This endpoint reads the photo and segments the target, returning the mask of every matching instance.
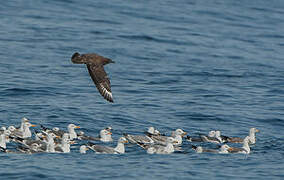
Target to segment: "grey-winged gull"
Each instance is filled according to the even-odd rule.
[[[187,133],[185,132],[181,129],[175,129],[177,130],[173,131],[170,137],[173,137],[175,140],[176,141],[172,144],[177,145],[181,145],[182,143],[182,139]],[[153,141],[158,144],[163,144],[165,145],[168,138],[168,136],[161,136],[153,135],[151,136],[150,136]]]
[[[250,152],[249,141],[250,143],[250,138],[248,135],[243,141],[243,146],[241,148],[235,147],[229,147],[228,150],[229,153],[236,153],[249,154]]]
[[[255,135],[258,131],[259,133],[259,130],[255,128],[250,128],[249,133],[249,144],[255,144],[256,140]],[[228,142],[233,143],[243,143],[244,139],[239,137],[231,137],[225,136]]]
[[[202,153],[206,152],[213,153],[217,153],[220,151],[216,149],[208,149],[204,148],[201,146],[196,146],[192,145],[192,149],[196,151],[196,153]]]
[[[128,142],[126,138],[124,137],[120,137],[118,141],[117,146],[114,148],[112,147],[99,145],[89,142],[88,145],[89,148],[97,153],[108,154],[121,154],[125,153],[125,148],[124,144]]]
[[[147,150],[147,153],[150,154],[170,154],[174,152],[175,150],[174,145],[172,144],[177,143],[177,139],[176,141],[173,137],[167,137],[166,144],[167,145],[156,145],[158,144],[151,145],[143,144],[139,144],[143,149]]]
[[[9,126],[8,130],[10,130],[11,134],[11,136],[14,136],[22,138],[27,138],[32,136],[32,134],[29,128],[32,127],[36,127],[36,125],[32,124],[29,122],[25,122],[24,124],[23,131],[22,131],[19,129],[17,129],[13,126]]]
[[[86,151],[90,149],[85,145],[81,145],[83,146],[80,146],[80,148],[79,152],[82,154],[86,154]]]

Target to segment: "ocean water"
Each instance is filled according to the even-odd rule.
[[[28,117],[33,123],[65,129],[70,122],[81,126],[83,131],[90,135],[96,136],[101,128],[112,126],[114,130],[113,136],[116,141],[124,132],[141,135],[150,125],[167,134],[180,127],[191,135],[207,132],[214,129],[221,130],[222,134],[243,137],[247,135],[250,127],[256,127],[261,130],[257,135],[257,144],[251,147],[251,155],[236,154],[196,154],[191,148],[191,144],[187,142],[182,145],[184,152],[167,155],[150,155],[136,146],[127,145],[125,155],[99,155],[89,152],[83,155],[78,152],[78,145],[73,147],[70,154],[1,154],[0,173],[1,179],[36,179],[40,178],[55,179],[180,179],[284,179],[284,173],[284,58],[284,2],[280,0],[267,1],[263,0],[253,1],[216,0],[212,1],[187,0],[173,1],[167,0],[139,1],[47,0],[9,0],[0,3],[0,126],[19,125],[21,117]],[[109,103],[100,96],[89,75],[85,66],[71,63],[70,58],[74,52],[87,53],[95,52],[112,59],[117,63],[104,66],[110,78],[115,103]]]

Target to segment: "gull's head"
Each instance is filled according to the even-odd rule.
[[[78,132],[77,134],[80,136],[84,135],[84,132],[82,131]]]
[[[109,126],[105,128],[105,130],[110,131],[113,129],[111,128],[113,127]]]
[[[157,130],[155,128],[154,133],[156,135],[161,135],[161,133]]]
[[[54,139],[55,138],[60,138],[60,136],[58,136],[55,134],[51,132],[51,133],[48,134],[49,137]],[[69,138],[69,134],[68,133],[64,133],[63,137],[64,136],[66,137],[64,138]]]
[[[55,127],[51,129],[54,131],[57,131],[61,130],[57,127]]]
[[[38,151],[39,145],[37,143],[33,143],[31,146],[31,149],[35,151]]]
[[[156,150],[155,149],[154,147],[151,147],[147,149],[147,153],[150,154],[154,154]]]
[[[43,133],[42,132],[38,132],[34,134],[36,135],[36,136],[40,138],[43,137]]]
[[[149,127],[147,131],[148,133],[153,134],[155,133],[155,131],[154,127]]]
[[[70,139],[69,133],[64,133],[62,137],[62,140],[66,141]]]
[[[251,133],[261,132],[259,130],[255,128],[251,128],[250,130],[250,134]]]
[[[81,127],[79,126],[74,125],[76,124],[69,124],[68,127],[68,129],[76,129]]]
[[[4,131],[6,130],[6,127],[4,126],[3,125],[0,129]]]
[[[12,133],[11,132],[10,130],[4,130],[4,134],[8,136]]]
[[[81,147],[80,145],[80,153],[84,153],[82,154],[86,153],[87,149],[88,151],[89,149],[86,145],[82,145]]]
[[[12,132],[16,130],[17,129],[13,126],[9,126],[8,129],[8,131],[9,129],[11,133]]]
[[[182,137],[186,135],[188,133],[185,132],[181,129],[176,129],[175,134],[178,135],[182,136]]]
[[[22,123],[29,122],[29,120],[25,117],[23,117],[21,121]]]
[[[166,141],[168,143],[175,144],[179,142],[172,137],[168,137]]]
[[[222,150],[220,151],[226,151],[231,147],[229,145],[225,144],[223,145],[222,145],[220,149]]]
[[[105,129],[104,129],[100,131],[100,135],[101,137],[110,136],[112,135],[112,132],[109,131]]]
[[[210,131],[208,134],[209,137],[214,137],[216,133],[216,131]]]
[[[128,140],[124,137],[120,137],[118,141],[120,143],[124,143],[122,144],[127,143],[128,143]]]
[[[220,137],[221,136],[221,132],[219,131],[215,131],[215,137]]]
[[[30,127],[36,127],[36,125],[30,123],[30,122],[26,122],[25,121],[24,126],[29,128]]]
[[[196,153],[202,153],[203,152],[203,148],[200,146],[199,145],[196,149]]]

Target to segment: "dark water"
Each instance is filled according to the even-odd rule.
[[[39,154],[33,155],[11,154],[1,154],[0,172],[1,178],[36,179],[40,178],[61,179],[69,178],[82,179],[108,178],[129,179],[241,179],[249,178],[260,179],[284,179],[283,131],[284,127],[284,2],[280,0],[239,1],[227,0],[205,1],[168,1],[164,0],[146,1],[102,1],[46,0],[39,1],[33,0],[19,1],[9,0],[0,3],[0,126],[19,124],[22,117],[29,117],[33,123],[64,128],[70,123],[79,124],[87,134],[96,135],[101,128],[111,125],[114,129],[114,138],[118,139],[122,132],[141,134],[148,126],[153,126],[166,133],[181,127],[190,134],[217,129],[221,130],[223,134],[235,136],[246,136],[250,127],[257,127],[262,132],[257,135],[257,142],[248,156],[236,155],[195,154],[190,148],[190,144],[186,143],[182,146],[186,153],[177,153],[170,155],[149,155],[135,146],[127,146],[125,155],[97,155],[91,152],[84,155],[78,154],[78,147],[73,148],[71,154]],[[69,59],[75,51],[83,53],[96,52],[112,59],[117,63],[105,66],[111,80],[115,103],[111,104],[102,99],[93,84],[84,65],[73,65]]]

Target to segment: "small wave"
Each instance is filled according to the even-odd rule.
[[[4,90],[3,91],[3,95],[8,96],[17,96],[34,95],[49,95],[53,94],[53,93],[47,90],[41,89],[36,89],[20,88],[9,88]]]

